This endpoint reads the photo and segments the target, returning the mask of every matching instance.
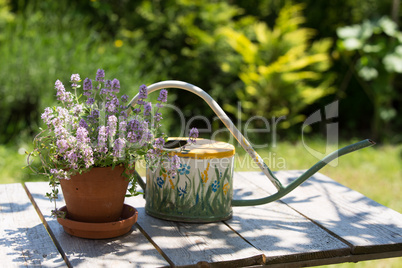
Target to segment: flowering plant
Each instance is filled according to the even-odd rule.
[[[34,139],[34,150],[28,155],[28,165],[38,174],[42,174],[49,177],[52,192],[46,195],[54,202],[58,197],[58,187],[60,179],[68,179],[73,175],[88,171],[94,167],[102,167],[123,165],[128,169],[134,169],[134,163],[142,159],[146,161],[148,167],[153,168],[161,159],[169,157],[162,149],[166,139],[165,135],[159,131],[161,124],[162,115],[159,110],[167,100],[167,90],[161,89],[154,112],[151,103],[147,101],[147,89],[145,85],[140,86],[138,101],[132,106],[127,106],[128,98],[125,94],[118,98],[120,83],[118,79],[109,80],[105,79],[105,70],[99,69],[96,75],[95,82],[88,78],[84,79],[81,91],[79,74],[72,74],[70,81],[73,92],[67,91],[61,81],[57,80],[55,86],[57,99],[61,106],[47,107],[41,117],[47,127],[40,132]],[[123,173],[131,182],[130,195],[137,195],[135,175]],[[172,156],[170,168],[167,173],[175,173],[179,166],[179,160],[177,156]],[[41,161],[41,167],[37,170],[29,159],[30,156],[38,156]],[[190,133],[189,142],[194,142],[198,132],[194,128]],[[56,203],[54,213],[57,213]]]

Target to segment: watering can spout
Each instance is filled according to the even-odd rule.
[[[305,181],[311,177],[321,169],[333,160],[341,156],[355,151],[361,149],[372,146],[376,143],[371,140],[368,139],[349,145],[329,154],[306,171],[298,178],[291,183],[285,187],[281,185],[276,193],[267,197],[258,199],[248,200],[232,200],[232,206],[247,206],[260,205],[275,201],[281,198],[286,195],[292,191]]]

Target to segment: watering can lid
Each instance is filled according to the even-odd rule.
[[[235,150],[234,146],[228,143],[211,140],[207,139],[197,138],[196,140],[196,144],[189,145],[185,145],[185,150],[180,151],[180,148],[174,149],[168,149],[172,155],[176,155],[180,157],[188,157],[202,159],[219,158],[230,157],[235,154]],[[182,138],[169,138],[168,142],[181,141],[185,141],[188,139]]]

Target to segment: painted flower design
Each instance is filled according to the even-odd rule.
[[[229,183],[225,183],[227,184],[224,184],[223,189],[224,194],[227,195],[228,191],[229,191],[230,187]]]
[[[209,177],[208,179],[208,172],[210,165],[210,164],[208,161],[207,168],[201,173],[201,177],[204,184],[208,181]]]
[[[184,188],[180,187],[178,187],[178,192],[179,196],[184,196],[187,192],[187,183],[186,186]]]
[[[212,183],[211,187],[212,185],[212,191],[215,192],[217,191],[220,186],[220,182],[216,180]]]
[[[180,169],[179,167],[180,175],[184,175],[187,174],[187,176],[190,172],[191,167],[188,165],[186,164],[182,165],[184,164],[180,164]]]
[[[163,186],[165,181],[164,181],[162,177],[157,177],[157,184],[161,189]]]

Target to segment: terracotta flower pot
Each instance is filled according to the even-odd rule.
[[[118,220],[122,213],[125,196],[129,182],[122,174],[125,169],[123,166],[117,166],[112,169],[112,167],[94,167],[88,172],[72,176],[70,180],[60,180],[60,182],[66,205],[68,213],[68,218],[76,221],[97,223],[106,222],[112,222]]]

